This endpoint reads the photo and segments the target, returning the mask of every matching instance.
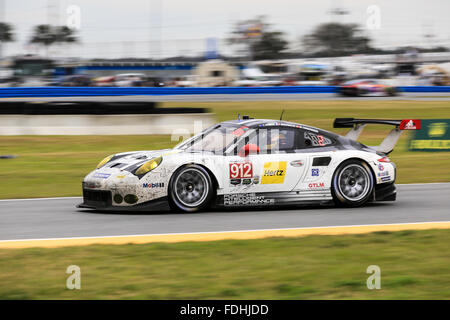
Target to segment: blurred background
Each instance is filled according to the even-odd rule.
[[[154,87],[169,86],[186,87],[339,85],[347,81],[362,79],[377,79],[381,84],[393,86],[426,85],[441,86],[450,84],[450,22],[448,18],[450,2],[446,0],[351,1],[333,0],[311,2],[282,0],[278,1],[230,1],[215,3],[203,0],[184,1],[134,0],[123,2],[75,0],[46,0],[24,1],[0,0],[0,86],[149,86]]]

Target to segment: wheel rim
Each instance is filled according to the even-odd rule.
[[[177,177],[174,184],[175,188],[175,194],[177,198],[184,206],[191,207],[196,207],[202,204],[207,196],[209,189],[208,183],[205,174],[197,169],[192,168],[184,171]]]
[[[338,185],[342,196],[348,200],[353,201],[358,201],[364,198],[368,193],[370,189],[370,179],[369,174],[365,168],[360,165],[352,164],[345,167],[340,173],[338,179]]]

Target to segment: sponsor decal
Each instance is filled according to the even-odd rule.
[[[239,185],[241,183],[241,179],[230,179],[230,184],[233,185]]]
[[[258,184],[259,182],[259,176],[255,176],[253,179],[253,184]]]
[[[229,169],[230,179],[253,178],[253,167],[251,162],[244,162],[242,163],[230,163],[229,165]]]
[[[252,183],[252,179],[242,179],[242,184],[245,185],[250,185]]]
[[[275,199],[266,199],[265,196],[258,196],[253,193],[248,193],[246,194],[230,194],[224,195],[224,206],[234,206],[257,205],[270,205],[275,203]]]
[[[384,170],[384,166],[382,164],[378,164],[378,168],[381,172],[382,171]]]
[[[314,176],[319,176],[320,174],[319,173],[319,169],[315,168],[313,168],[311,172],[311,175]]]
[[[97,172],[92,176],[95,178],[104,179],[108,179],[106,178],[110,177],[111,174],[101,173]]]
[[[389,176],[383,176],[385,177],[381,177],[381,181],[390,181],[391,179],[391,177]]]
[[[115,177],[118,179],[122,179],[126,177],[125,175],[119,175]]]
[[[420,130],[421,128],[421,120],[415,119],[404,119],[406,120],[402,120],[399,127],[400,130]]]
[[[143,183],[143,188],[159,188],[164,187],[164,183]]]
[[[264,165],[263,171],[263,175],[261,180],[261,184],[280,184],[284,183],[285,176],[286,172],[286,168],[287,162],[285,161],[281,161],[277,162],[266,162]]]
[[[318,182],[320,183],[309,183],[308,187],[311,189],[320,188],[324,188],[324,183],[322,182]]]
[[[307,140],[309,141],[311,146],[317,147],[324,146],[332,144],[332,142],[329,138],[325,137],[322,135],[320,135],[308,132],[305,132],[304,135],[305,140]]]
[[[290,164],[291,166],[295,167],[299,167],[303,166],[304,163],[303,160],[293,160],[295,161],[291,161]]]
[[[390,175],[389,174],[389,172],[387,171],[382,171],[384,172],[380,172],[376,175],[378,175],[378,177],[382,177]]]

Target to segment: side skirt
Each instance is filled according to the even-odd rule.
[[[330,190],[318,190],[316,191],[301,191],[279,192],[249,193],[243,193],[218,195],[216,199],[216,207],[256,207],[279,206],[301,205],[322,204],[326,204],[333,200]]]

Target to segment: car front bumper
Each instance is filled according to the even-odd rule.
[[[102,211],[162,211],[169,210],[169,206],[167,197],[163,197],[156,199],[132,205],[121,206],[117,206],[113,205],[112,196],[112,192],[105,190],[97,190],[87,189],[83,188],[83,203],[76,206],[79,208],[92,209]]]

